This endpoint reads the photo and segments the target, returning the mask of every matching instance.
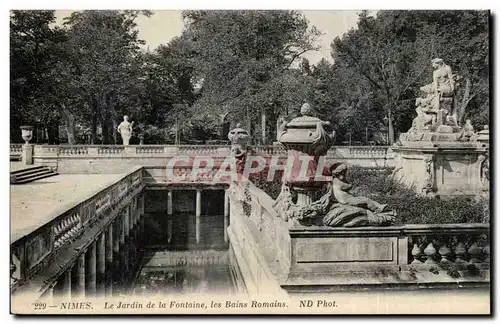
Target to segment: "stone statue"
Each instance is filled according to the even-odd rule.
[[[129,122],[128,116],[123,116],[124,120],[121,122],[117,128],[117,130],[120,134],[122,138],[123,142],[123,145],[129,145],[129,143],[132,133],[133,122]]]
[[[448,140],[457,140],[461,132],[460,127],[458,127],[456,114],[453,109],[454,95],[455,88],[457,83],[455,82],[456,76],[452,74],[451,68],[440,58],[436,58],[431,61],[433,69],[433,82],[419,88],[421,93],[420,97],[415,100],[417,116],[413,121],[410,130],[406,133],[402,134],[401,140],[406,141],[414,141],[429,140],[433,137],[433,133],[447,133],[440,138]]]
[[[346,182],[347,166],[342,163],[338,163],[331,166],[332,177],[332,181],[327,193],[320,199],[321,203],[329,205],[327,212],[323,219],[323,224],[327,226],[337,227],[338,226],[350,227],[359,226],[378,226],[391,224],[395,219],[396,213],[385,204],[381,204],[369,198],[354,196],[349,192],[353,186]]]
[[[379,203],[369,198],[356,196],[350,193],[352,185],[346,182],[347,165],[340,163],[336,163],[330,168],[332,175],[332,180],[328,187],[327,192],[318,200],[309,205],[298,208],[293,205],[293,194],[290,189],[281,192],[279,198],[275,203],[281,210],[285,212],[284,219],[295,218],[302,222],[317,223],[316,221],[319,217],[323,216],[321,224],[326,226],[335,227],[376,226],[381,226],[390,225],[395,220],[396,212],[390,209],[387,205]]]

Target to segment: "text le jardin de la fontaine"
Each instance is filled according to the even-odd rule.
[[[104,309],[110,310],[115,309],[188,309],[234,309],[257,308],[286,308],[290,306],[290,302],[274,300],[275,301],[259,301],[255,300],[245,301],[239,301],[229,300],[221,301],[216,301],[203,302],[193,301],[140,301],[125,302],[119,301],[115,302],[104,302]],[[322,299],[314,300],[306,299],[308,300],[299,300],[293,303],[299,305],[291,305],[306,308],[314,307],[319,308],[332,308],[339,307],[335,300],[326,300]],[[95,309],[94,302],[62,302],[59,309]]]

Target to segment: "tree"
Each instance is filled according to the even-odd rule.
[[[140,81],[141,75],[141,66],[138,60],[140,45],[144,43],[138,37],[135,20],[140,13],[149,16],[150,12],[132,11],[128,10],[122,11],[111,10],[95,11],[89,10],[74,13],[66,19],[64,24],[67,29],[68,40],[66,44],[67,61],[60,63],[55,73],[57,78],[60,91],[68,95],[67,100],[60,98],[61,109],[65,111],[64,116],[71,118],[76,113],[80,120],[90,120],[93,144],[96,140],[97,126],[98,122],[102,129],[103,143],[116,142],[116,123],[123,114],[131,115],[132,119],[140,114],[144,92]]]
[[[20,139],[19,126],[23,123],[29,124],[41,123],[49,126],[49,142],[54,142],[54,127],[57,131],[57,124],[60,117],[57,111],[53,109],[50,99],[50,92],[53,85],[52,72],[62,52],[61,45],[66,40],[64,32],[60,28],[51,26],[55,20],[54,11],[46,10],[27,11],[14,9],[11,13],[10,22],[10,106],[11,140],[16,141]]]
[[[315,27],[308,29],[308,20],[301,14],[294,11],[188,11],[182,13],[186,23],[184,35],[190,42],[194,52],[193,63],[196,81],[202,84],[200,99],[193,105],[193,109],[204,114],[197,114],[197,118],[202,119],[214,129],[219,121],[213,116],[219,116],[229,112],[228,118],[234,121],[246,120],[248,130],[253,133],[258,129],[258,119],[264,120],[272,125],[276,123],[276,116],[265,118],[277,109],[285,109],[283,91],[269,91],[277,89],[278,80],[286,80],[292,83],[291,77],[301,78],[300,73],[288,72],[305,52],[318,49],[315,42],[321,34]],[[300,107],[302,99],[294,104]],[[262,141],[267,136],[261,136]]]
[[[419,87],[431,81],[432,71],[430,63],[432,58],[440,57],[450,64],[456,73],[464,78],[466,84],[457,91],[459,116],[467,115],[466,109],[478,120],[485,120],[484,115],[487,111],[488,73],[488,13],[477,11],[382,11],[375,17],[369,16],[366,11],[360,14],[357,28],[351,30],[341,38],[337,37],[332,44],[332,56],[335,61],[335,66],[342,66],[341,70],[355,72],[351,77],[368,81],[370,90],[373,94],[369,100],[374,103],[379,122],[386,116],[388,117],[390,143],[394,142],[394,124],[397,131],[406,131],[411,125],[411,121],[415,116],[414,100],[418,95]],[[350,79],[346,76],[340,78],[341,82]]]

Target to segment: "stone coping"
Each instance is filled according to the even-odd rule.
[[[459,223],[457,224],[411,224],[398,226],[376,227],[355,227],[351,228],[341,227],[311,226],[303,226],[297,225],[289,228],[289,231],[292,236],[313,236],[318,235],[341,236],[369,236],[374,235],[378,236],[411,235],[434,234],[478,234],[490,231],[490,224],[480,223]]]

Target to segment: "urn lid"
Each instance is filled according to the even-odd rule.
[[[312,108],[311,107],[308,103],[304,103],[301,107],[301,108],[300,112],[302,116],[294,118],[288,123],[286,127],[289,129],[290,128],[310,128],[315,129],[318,122],[322,122],[319,118],[310,116],[312,112]]]
[[[324,122],[318,118],[310,116],[312,110],[309,104],[306,103],[301,106],[301,116],[293,119],[285,125],[284,124],[283,130],[278,138],[279,142],[285,145],[288,143],[309,144],[320,141],[320,143],[322,138],[326,140],[324,144],[328,146],[331,145],[329,136],[330,137],[334,134],[329,132],[331,126],[329,122]],[[327,129],[324,129],[325,125]]]

